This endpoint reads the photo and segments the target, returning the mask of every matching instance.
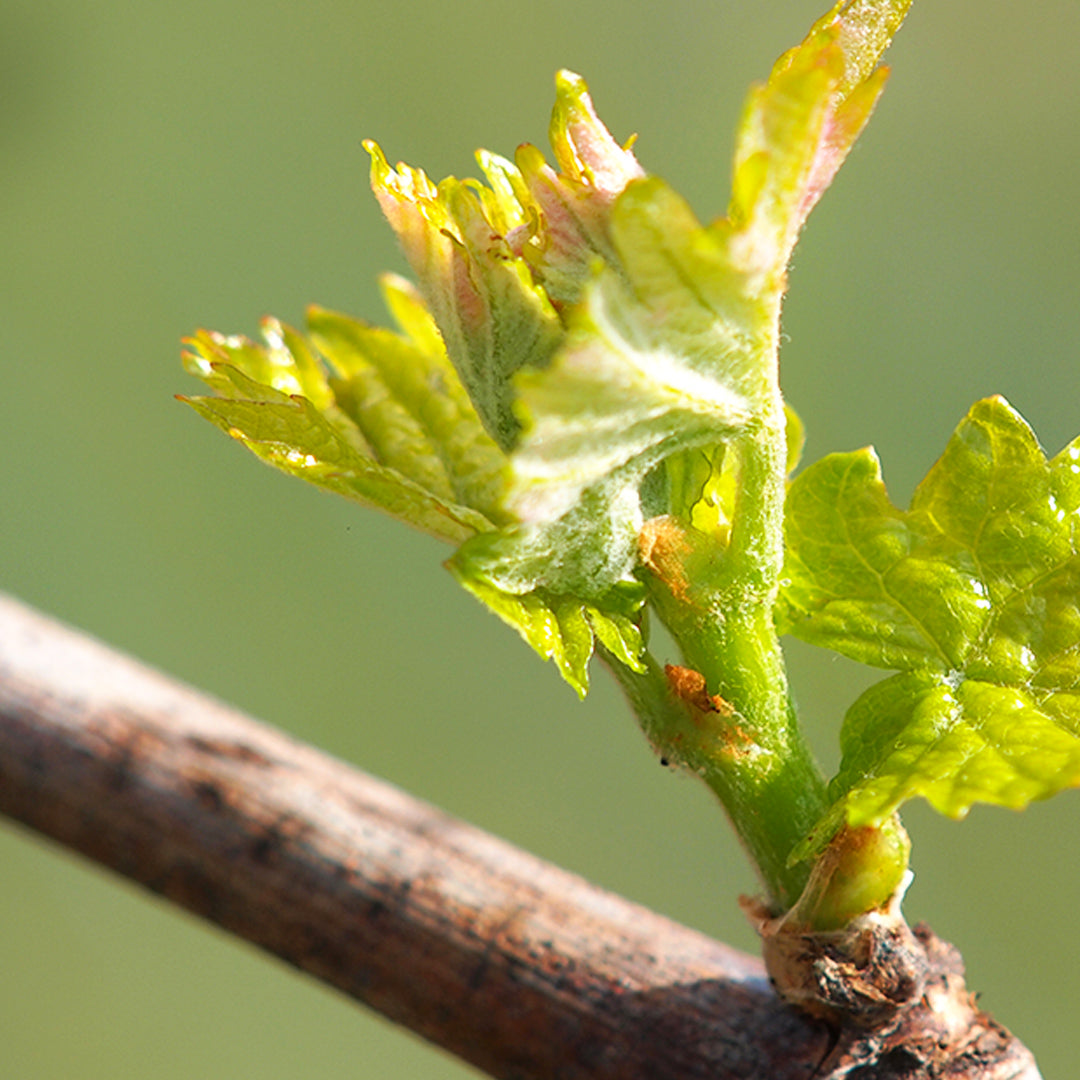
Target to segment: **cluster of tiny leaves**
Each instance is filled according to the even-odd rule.
[[[271,318],[263,322],[264,344],[202,330],[187,341],[186,368],[213,388],[217,396],[186,399],[195,409],[270,464],[323,488],[379,508],[440,539],[456,545],[507,520],[501,504],[507,481],[506,459],[483,428],[446,355],[430,317],[410,284],[389,275],[383,282],[387,302],[402,328],[398,334],[320,308],[309,309],[307,337]]]
[[[434,184],[420,169],[390,163],[372,142],[372,187],[418,281],[415,289],[390,279],[385,292],[402,332],[390,333],[338,315],[313,310],[307,336],[270,321],[265,345],[203,332],[193,338],[187,364],[218,396],[190,399],[198,410],[271,464],[324,487],[381,508],[457,547],[448,566],[463,585],[521,633],[582,694],[587,687],[587,663],[596,643],[640,671],[643,647],[639,626],[644,592],[635,578],[639,533],[645,518],[670,511],[699,526],[723,529],[724,443],[755,425],[777,397],[775,342],[787,263],[799,229],[866,122],[885,82],[878,61],[911,0],[846,0],[821,20],[804,43],[780,59],[767,82],[751,91],[737,137],[732,201],[727,216],[705,226],[664,182],[646,175],[628,146],[620,146],[598,120],[582,79],[561,72],[550,132],[556,168],[533,146],[520,147],[512,161],[483,150],[476,156],[487,183],[449,178]]]
[[[778,616],[780,629],[863,662],[899,672],[865,691],[848,712],[842,730],[842,765],[830,788],[835,803],[819,829],[794,856],[803,857],[831,835],[838,823],[879,824],[906,800],[921,795],[946,816],[963,817],[976,801],[1018,808],[1080,782],[1080,438],[1048,461],[1027,424],[1002,398],[978,401],[954,433],[944,454],[920,484],[906,512],[890,503],[873,450],[830,455],[804,471],[789,488],[786,518],[787,563]]]

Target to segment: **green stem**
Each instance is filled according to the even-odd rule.
[[[776,391],[755,428],[727,445],[728,465],[735,464],[736,486],[730,538],[698,531],[689,524],[690,508],[675,507],[685,518],[663,517],[647,522],[642,535],[642,551],[651,606],[675,638],[687,666],[664,671],[649,657],[645,673],[636,674],[618,662],[609,662],[649,739],[662,757],[698,773],[719,798],[760,874],[774,913],[790,910],[807,893],[796,914],[810,929],[833,929],[859,914],[885,904],[905,879],[908,848],[906,835],[895,821],[878,828],[844,829],[816,862],[787,863],[791,852],[819,822],[828,805],[826,785],[801,732],[789,694],[785,664],[772,617],[783,563],[783,518],[787,461],[783,404]]]
[[[808,865],[787,866],[788,854],[817,821],[827,806],[824,780],[800,731],[789,696],[786,672],[772,614],[783,559],[782,518],[786,481],[786,445],[782,402],[777,392],[757,429],[729,446],[738,463],[738,484],[730,540],[724,548],[717,539],[667,520],[650,552],[648,581],[654,609],[676,639],[688,667],[702,677],[708,693],[695,704],[680,705],[688,718],[650,736],[656,745],[701,775],[719,797],[761,875],[773,905],[782,911],[795,902],[810,876]]]
[[[779,912],[794,904],[809,878],[810,866],[804,862],[788,868],[787,857],[794,845],[808,832],[824,805],[824,783],[802,739],[788,739],[784,753],[777,746],[749,745],[733,740],[728,719],[715,714],[700,714],[674,695],[663,669],[647,654],[645,673],[636,673],[605,653],[601,654],[624,692],[646,736],[663,759],[698,773],[723,804],[767,891],[772,907]],[[771,759],[763,769],[763,757]]]
[[[735,710],[726,722],[724,740],[710,752],[706,780],[719,797],[758,866],[774,904],[783,910],[796,901],[807,881],[810,867],[803,862],[791,868],[786,864],[793,847],[805,837],[827,807],[825,783],[800,730],[789,699],[785,669],[772,624],[772,611],[759,606],[726,613],[723,634],[682,635],[680,641],[687,661]]]

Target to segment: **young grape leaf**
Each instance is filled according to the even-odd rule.
[[[830,183],[865,126],[883,90],[889,70],[876,66],[911,7],[911,0],[845,0],[815,24],[806,40],[777,60],[768,82],[753,88],[746,103],[737,139],[732,197],[729,212],[735,255],[745,274],[774,282],[782,277],[799,232],[811,210]]]
[[[729,460],[724,444],[666,458],[665,463],[668,513],[702,534],[719,537],[726,546],[735,511],[738,464]],[[805,439],[802,421],[790,406],[785,403],[785,440],[787,449],[786,472],[789,477],[799,465]]]
[[[578,302],[595,262],[615,263],[608,226],[612,205],[629,183],[646,175],[628,146],[620,147],[597,116],[584,79],[565,69],[556,76],[557,95],[548,132],[559,172],[548,166],[539,150],[527,143],[516,150],[514,165],[489,155],[489,166],[497,167],[536,227],[518,231],[515,247],[531,265],[535,276],[558,311]],[[491,167],[484,170],[495,188],[494,175]]]
[[[426,532],[455,545],[495,525],[485,511],[498,502],[498,493],[492,491],[504,471],[504,458],[483,431],[449,364],[426,352],[410,340],[316,308],[311,316],[339,373],[329,377],[312,345],[295,331],[271,319],[263,323],[266,346],[243,338],[200,332],[187,341],[192,351],[185,355],[187,370],[203,379],[219,396],[182,399],[270,464],[324,488],[384,510]],[[379,366],[392,373],[384,379]]]
[[[599,605],[589,604],[573,596],[552,596],[540,588],[519,596],[505,592],[462,570],[458,562],[452,559],[447,565],[461,585],[504,621],[516,629],[522,637],[544,659],[553,659],[566,682],[584,699],[588,689],[588,665],[597,640],[621,662],[636,671],[643,672],[644,641],[635,619],[643,601],[639,592],[630,588],[615,590]]]
[[[722,442],[754,428],[775,408],[777,324],[786,264],[798,230],[864,124],[884,82],[875,65],[909,4],[900,0],[889,4],[841,4],[777,65],[768,83],[753,92],[740,130],[731,216],[703,227],[686,204],[658,178],[630,179],[612,206],[607,225],[608,262],[598,265],[579,302],[563,312],[569,333],[548,367],[522,370],[515,379],[523,432],[511,458],[513,481],[508,504],[522,525],[472,542],[456,558],[460,571],[518,596],[534,588],[595,599],[628,578],[637,561],[637,538],[645,515],[639,494],[644,482],[664,460],[699,451],[716,463]],[[721,516],[714,510],[697,515],[701,522]],[[677,489],[686,489],[676,464]]]
[[[944,454],[917,489],[908,512],[890,503],[872,450],[831,455],[807,469],[792,484],[787,501],[785,581],[778,610],[778,629],[861,661],[900,672],[866,691],[846,714],[841,739],[844,760],[830,790],[836,802],[819,828],[794,856],[806,857],[840,824],[879,824],[906,800],[921,795],[943,814],[959,818],[977,801],[1018,808],[1080,782],[1080,438],[1048,462],[1028,425],[1001,397],[977,402],[956,430]]]
[[[664,457],[696,446],[713,445],[743,428],[762,409],[771,389],[767,373],[771,360],[768,330],[731,267],[727,250],[695,217],[685,202],[657,178],[632,183],[615,205],[610,222],[611,241],[618,258],[617,268],[604,268],[586,290],[584,303],[573,311],[568,338],[549,370],[524,373],[516,380],[527,431],[512,459],[515,480],[510,505],[525,522],[555,521],[580,500],[583,491],[631,465],[623,482],[637,482]]]
[[[381,453],[379,458],[443,497],[480,511],[493,523],[509,520],[501,506],[507,482],[507,465],[505,457],[484,430],[435,333],[424,350],[414,340],[314,306],[307,311],[311,342],[339,374],[329,380],[336,397],[374,447],[381,444],[376,435],[390,423],[394,431],[412,433],[408,440],[398,435],[399,446]],[[383,284],[399,308],[408,301],[416,305],[412,318],[428,315],[403,281],[390,279]],[[413,463],[429,462],[424,476],[413,470]]]
[[[511,375],[524,366],[544,366],[562,338],[562,326],[544,291],[533,281],[527,262],[513,251],[505,235],[523,224],[519,211],[510,218],[507,204],[477,182],[450,177],[435,186],[422,171],[402,164],[392,169],[377,144],[369,141],[365,144],[372,157],[371,184],[386,217],[396,232],[420,285],[422,294],[437,323],[449,355],[487,431],[504,451],[513,446],[519,426],[512,410]]]

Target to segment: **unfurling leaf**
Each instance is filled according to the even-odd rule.
[[[577,304],[563,310],[568,334],[547,367],[525,367],[517,377],[522,434],[511,458],[513,477],[509,503],[522,526],[469,544],[462,553],[475,575],[518,595],[532,587],[596,597],[628,578],[636,563],[636,539],[645,518],[671,513],[718,536],[720,544],[730,523],[732,474],[721,480],[725,444],[778,421],[776,355],[784,273],[798,231],[865,123],[884,83],[877,62],[910,3],[906,0],[885,5],[841,4],[815,27],[806,41],[779,61],[768,83],[752,92],[740,129],[730,216],[703,227],[683,200],[657,178],[618,180],[626,186],[611,207],[599,249],[605,253]],[[645,485],[666,470],[647,507]],[[796,421],[790,432],[793,446],[800,440]]]
[[[807,216],[830,183],[865,126],[883,90],[888,71],[876,65],[907,14],[912,0],[850,0],[839,4],[813,27],[806,41],[779,58],[767,83],[753,89],[745,106],[737,142],[732,198],[729,212],[740,266],[746,274],[774,280],[782,277],[799,232]]]
[[[483,430],[449,362],[420,338],[401,336],[315,308],[310,321],[336,373],[328,372],[312,342],[273,319],[263,322],[266,344],[201,331],[188,341],[187,369],[204,380],[219,396],[183,399],[269,464],[316,485],[383,510],[453,545],[494,526],[505,469],[505,460]],[[393,281],[386,286],[401,311],[408,308],[409,293]]]
[[[622,663],[636,671],[644,671],[642,658],[644,643],[636,620],[643,598],[639,589],[615,590],[598,604],[588,604],[573,596],[548,594],[540,588],[519,596],[505,592],[474,576],[455,559],[446,564],[460,584],[509,625],[544,659],[553,659],[566,682],[583,698],[589,689],[588,666],[597,640]]]
[[[372,186],[387,218],[396,231],[414,272],[419,278],[421,292],[441,332],[448,353],[486,429],[504,451],[512,447],[518,427],[512,411],[511,376],[523,366],[544,366],[563,336],[559,320],[542,290],[533,282],[527,263],[512,251],[504,234],[519,220],[492,213],[493,197],[476,182],[447,178],[436,187],[421,170],[402,164],[392,170],[376,143],[366,143],[372,158]]]

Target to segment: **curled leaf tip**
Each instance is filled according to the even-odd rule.
[[[736,249],[746,270],[780,281],[799,232],[810,211],[827,188],[865,126],[883,90],[888,72],[879,62],[910,7],[911,0],[852,0],[839,4],[813,27],[805,41],[779,58],[767,83],[754,88],[747,102],[737,145],[732,201],[728,217],[736,232]]]
[[[628,146],[624,148],[613,138],[596,113],[586,82],[580,75],[561,69],[556,78],[557,97],[551,120],[550,137],[558,164],[567,177],[587,184],[609,197],[617,196],[630,181],[646,175]]]

